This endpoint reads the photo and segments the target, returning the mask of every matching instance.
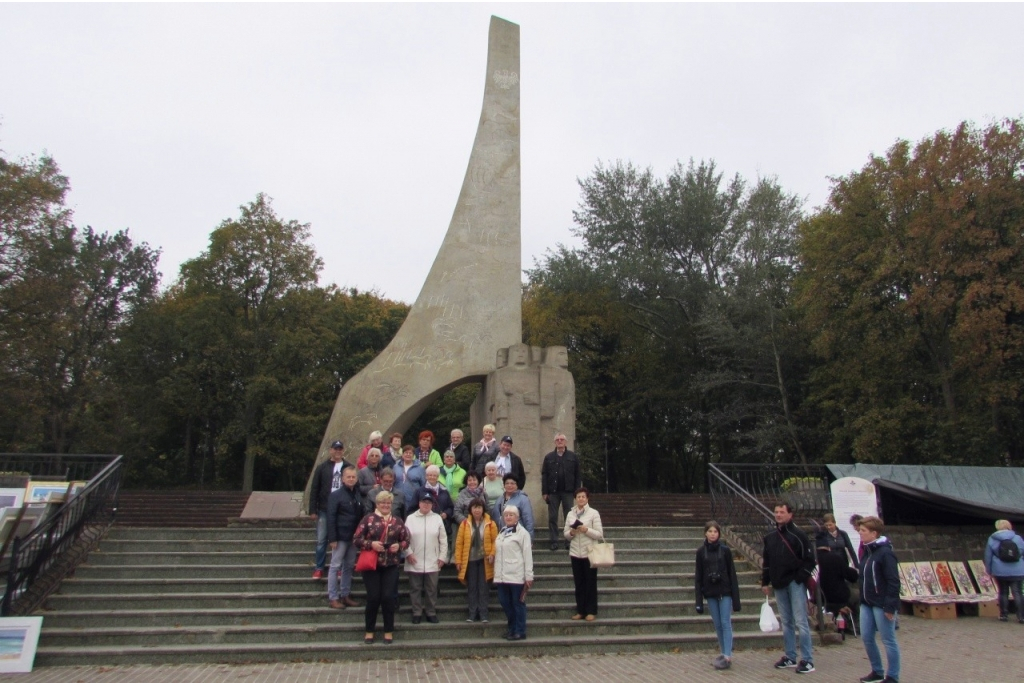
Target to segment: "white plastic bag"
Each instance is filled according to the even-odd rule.
[[[774,632],[780,630],[780,624],[766,597],[762,606],[759,624],[762,632]]]

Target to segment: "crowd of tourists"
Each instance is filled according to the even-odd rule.
[[[521,458],[512,451],[512,436],[495,439],[495,426],[487,425],[479,442],[469,448],[460,429],[451,431],[449,446],[440,454],[431,431],[419,433],[417,446],[403,445],[401,434],[391,435],[386,446],[380,432],[372,433],[355,466],[344,460],[344,444],[334,441],[330,458],[313,473],[309,513],[317,522],[315,579],[327,578],[328,606],[337,609],[360,606],[351,596],[353,573],[361,573],[366,593],[364,642],[375,643],[378,615],[383,617],[383,644],[392,644],[399,601],[398,585],[401,568],[408,578],[412,623],[438,623],[437,605],[439,571],[450,563],[466,588],[467,622],[489,623],[488,605],[492,586],[506,617],[508,641],[526,640],[526,597],[534,582],[533,549],[535,533],[532,502],[524,491],[526,472]],[[853,516],[850,521],[859,538],[857,547],[829,513],[813,539],[794,523],[791,505],[781,501],[774,509],[776,526],[763,540],[761,587],[766,598],[773,592],[781,621],[784,654],[773,666],[800,674],[814,673],[808,602],[816,599],[813,582],[820,588],[825,610],[850,632],[857,624],[872,671],[861,682],[899,682],[901,663],[897,638],[900,586],[897,559],[881,518]],[[557,434],[554,449],[544,457],[541,476],[542,495],[548,506],[549,549],[568,549],[574,582],[576,605],[572,620],[595,621],[598,613],[597,573],[588,559],[593,545],[604,538],[600,514],[589,505],[589,491],[582,486],[579,462],[562,434]],[[732,612],[741,610],[739,584],[732,553],[723,540],[720,524],[709,521],[695,559],[695,612],[709,611],[721,651],[711,664],[718,670],[730,669],[733,657]],[[1000,621],[1007,621],[1009,596],[1014,596],[1018,621],[1024,624],[1024,539],[1014,533],[1009,521],[1000,520],[985,547],[984,566],[997,583]],[[877,639],[886,653],[884,663]],[[851,585],[859,590],[854,601]]]
[[[492,585],[507,618],[506,640],[526,640],[526,596],[534,582],[533,551],[535,528],[533,505],[524,490],[527,476],[522,458],[514,453],[512,435],[496,440],[494,425],[486,425],[476,445],[466,446],[462,430],[453,430],[443,454],[435,447],[436,438],[430,430],[419,433],[416,446],[402,443],[402,434],[390,435],[386,444],[380,431],[371,433],[355,465],[345,460],[345,445],[338,439],[331,444],[330,457],[313,472],[308,513],[316,522],[315,580],[327,579],[327,605],[337,610],[361,606],[352,596],[353,576],[361,573],[366,593],[364,642],[375,643],[378,617],[383,618],[383,644],[393,643],[400,568],[408,579],[412,624],[439,623],[437,605],[439,572],[451,564],[467,591],[467,622],[489,623],[488,604]],[[597,615],[597,572],[587,557],[593,543],[604,538],[599,513],[589,506],[589,492],[583,488],[578,458],[567,446],[566,435],[558,434],[542,465],[542,495],[548,505],[549,549],[568,549],[576,585],[576,612],[571,619],[594,621]]]

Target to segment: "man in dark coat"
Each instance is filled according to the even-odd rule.
[[[503,480],[505,475],[511,474],[515,477],[519,491],[525,487],[526,479],[525,469],[521,458],[510,450],[514,442],[511,436],[506,435],[501,439],[498,452],[494,459],[495,464],[498,468],[498,474]]]
[[[774,665],[777,669],[796,668],[796,673],[803,674],[814,672],[812,657],[812,643],[807,610],[807,581],[812,576],[815,565],[814,550],[807,535],[793,523],[793,513],[788,503],[780,503],[773,508],[777,528],[764,537],[762,588],[765,596],[773,587],[781,619],[786,654]],[[796,661],[796,631],[799,631],[800,661]]]
[[[357,473],[355,467],[349,465],[342,469],[342,485],[329,496],[327,508],[328,535],[332,556],[328,576],[328,597],[331,608],[339,609],[358,606],[357,602],[350,597],[356,554],[356,550],[352,543],[355,531],[364,514],[363,498],[357,484]],[[341,576],[339,589],[339,572]]]
[[[548,506],[549,543],[552,551],[557,550],[561,529],[558,524],[560,505],[563,515],[567,515],[573,505],[575,492],[582,484],[580,466],[576,454],[567,448],[567,439],[563,432],[554,437],[555,449],[544,457],[542,467],[542,495]],[[568,550],[570,542],[566,541],[565,546]]]
[[[315,556],[315,568],[312,578],[319,581],[324,575],[328,542],[327,515],[328,500],[331,493],[341,487],[341,475],[343,467],[352,465],[344,460],[344,446],[341,440],[335,440],[330,447],[329,459],[323,462],[314,472],[310,490],[308,514],[317,521],[316,528],[317,542]]]

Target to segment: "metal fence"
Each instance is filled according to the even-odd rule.
[[[13,456],[19,457],[5,462],[27,464],[31,467],[15,469],[46,477],[66,477],[72,480],[90,480],[86,487],[50,514],[26,536],[14,539],[6,571],[7,583],[0,606],[0,616],[25,615],[37,609],[51,592],[58,587],[62,579],[80,563],[99,539],[113,523],[125,463],[122,455],[1,455],[5,458]],[[59,473],[40,469],[65,469]],[[31,461],[34,456],[42,457],[38,462]]]
[[[84,454],[35,453],[0,453],[0,472],[9,473],[25,473],[37,480],[45,479],[60,481],[68,481],[91,480],[107,466],[116,457],[112,455]]]

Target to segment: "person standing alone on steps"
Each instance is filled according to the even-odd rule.
[[[579,462],[575,453],[567,448],[567,439],[564,433],[559,433],[554,437],[555,449],[544,457],[542,468],[542,495],[548,506],[548,519],[550,550],[554,551],[558,549],[559,530],[558,521],[560,506],[564,517],[573,508],[574,494],[582,484]],[[565,548],[569,549],[569,542],[565,541]]]

